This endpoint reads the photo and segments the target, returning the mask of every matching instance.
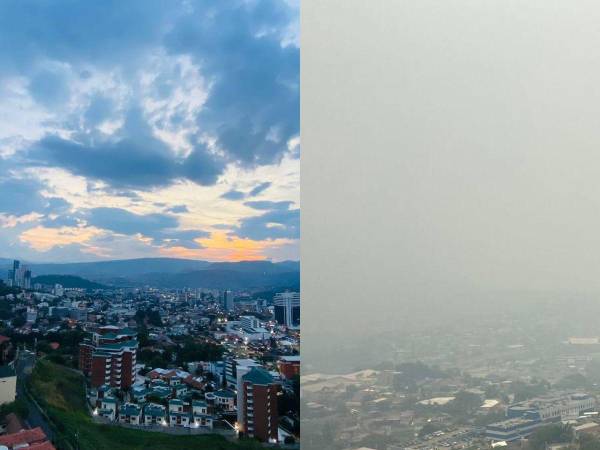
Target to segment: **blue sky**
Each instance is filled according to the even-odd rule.
[[[47,1],[7,0],[0,2],[0,256],[39,261],[77,261],[154,256],[181,257],[214,260],[299,259],[299,4],[294,1],[201,1]]]

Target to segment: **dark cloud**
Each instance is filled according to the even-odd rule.
[[[46,206],[44,211],[47,215],[41,220],[41,224],[48,227],[60,227],[65,226],[72,227],[80,224],[81,218],[79,213],[71,211],[72,205],[64,199],[59,197],[50,197],[46,199]]]
[[[256,196],[258,195],[270,187],[272,183],[270,182],[263,182],[253,188],[248,194],[248,196]]]
[[[221,158],[211,153],[204,144],[197,144],[191,154],[185,160],[182,165],[181,174],[190,180],[202,185],[213,185],[217,182],[218,176],[225,170],[225,161]]]
[[[198,145],[186,159],[177,159],[166,144],[153,136],[139,109],[133,108],[128,115],[120,137],[116,138],[112,137],[108,138],[89,133],[75,136],[79,141],[67,140],[57,136],[47,136],[32,146],[28,154],[32,164],[61,167],[77,175],[103,181],[116,188],[144,189],[168,185],[180,178],[187,178],[201,185],[211,185],[215,183],[225,167],[224,161],[211,154],[205,146]]]
[[[277,201],[279,202],[271,201],[248,201],[243,204],[254,209],[261,210],[288,210],[293,203],[289,201]]]
[[[231,225],[225,224],[216,224],[212,226],[213,228],[221,230],[230,231],[232,227]]]
[[[95,126],[110,118],[114,110],[115,106],[113,100],[97,93],[92,99],[84,115],[85,122],[89,126]]]
[[[120,208],[112,208],[104,207],[102,208],[95,208],[88,211],[85,216],[88,225],[90,225],[120,234],[129,235],[139,234],[154,239],[155,243],[160,244],[167,241],[170,245],[180,245],[190,247],[199,247],[194,239],[208,236],[208,233],[201,230],[177,230],[178,220],[172,215],[155,213],[149,214],[136,214]]]
[[[0,213],[19,216],[35,212],[41,213],[47,206],[47,200],[39,193],[43,186],[39,181],[31,179],[13,179],[0,180]]]
[[[98,133],[86,132],[107,119],[120,119],[113,100],[101,94],[94,95],[82,117],[66,118],[62,126],[72,132],[70,139],[49,134],[34,145],[30,154],[36,164],[63,168],[75,174],[104,182],[115,188],[147,188],[165,186],[182,177],[202,185],[214,185],[229,162],[236,162],[249,167],[277,162],[287,150],[287,141],[299,133],[299,49],[293,45],[281,45],[289,24],[297,19],[296,11],[284,2],[273,0],[255,2],[202,0],[164,2],[157,0],[106,1],[101,4],[67,0],[58,7],[45,2],[8,0],[0,3],[0,64],[5,70],[18,72],[28,78],[30,93],[38,102],[49,108],[65,103],[70,98],[65,66],[89,79],[89,68],[120,69],[124,82],[147,64],[149,55],[165,50],[169,55],[189,55],[211,87],[206,101],[195,119],[200,134],[216,135],[219,154],[214,153],[193,135],[187,137],[194,150],[186,159],[177,158],[167,144],[156,138],[136,105],[140,99],[132,99],[124,128],[109,138]],[[160,98],[169,97],[182,74],[180,67],[159,72],[152,87]],[[186,111],[178,111],[167,120],[172,124],[181,124],[186,118]],[[250,195],[256,195],[268,187],[269,183],[263,183],[251,191]]]
[[[0,192],[4,193],[0,197],[0,213],[11,215],[20,216],[32,213],[37,213],[41,215],[40,222],[42,225],[58,227],[59,226],[72,226],[78,223],[76,215],[71,214],[71,204],[61,197],[45,197],[40,193],[45,187],[39,180],[33,179],[18,179],[14,178],[0,181]]]
[[[203,248],[195,239],[207,237],[209,236],[209,233],[203,231],[191,230],[182,230],[180,231],[176,231],[169,233],[165,233],[163,236],[163,241],[168,241],[168,246],[182,246],[188,248]]]
[[[57,167],[86,179],[88,188],[130,198],[133,203],[143,201],[138,192],[167,186],[182,178],[204,186],[215,185],[229,163],[238,163],[247,168],[275,163],[287,152],[287,141],[299,133],[299,49],[293,45],[281,45],[290,23],[298,20],[297,12],[285,2],[274,0],[245,1],[189,0],[107,0],[100,2],[64,0],[59,3],[34,0],[5,0],[0,3],[0,78],[19,76],[34,100],[49,112],[64,111],[44,122],[44,128],[62,130],[47,135],[17,152],[8,171],[0,158],[0,176],[21,172],[22,168]],[[46,198],[41,194],[47,187],[35,179],[0,179],[0,213],[20,215],[35,211],[46,216],[39,222],[47,226],[77,225],[82,221],[116,233],[128,235],[140,233],[164,245],[198,246],[194,239],[208,235],[202,230],[179,230],[175,214],[187,212],[185,205],[175,205],[164,214],[135,214],[119,208],[98,208],[83,212],[74,211],[63,198]],[[172,62],[180,56],[188,56],[210,88],[207,99],[198,112],[191,114],[186,103],[162,116],[145,117],[140,108],[140,72],[155,76],[147,93],[153,100],[169,98],[188,81],[186,65]],[[296,227],[290,206],[247,202],[252,207],[266,212],[261,216],[242,221],[238,231],[249,236],[293,234]],[[178,157],[171,147],[157,137],[152,127],[196,130],[185,137],[192,150],[187,157]],[[231,200],[242,200],[257,196],[271,185],[265,181],[246,192],[232,190],[222,196]],[[112,82],[121,83],[114,96],[102,85],[100,93],[94,94],[96,79],[110,75]],[[124,126],[109,137],[96,129],[104,121],[119,123],[124,119]],[[204,136],[216,137],[216,148],[205,146]],[[65,255],[82,255],[74,244]]]
[[[300,236],[300,209],[294,209],[292,210],[275,210],[269,211],[259,216],[246,218],[242,219],[240,225],[236,230],[236,234],[241,237],[249,238],[255,240],[273,239],[280,238],[298,239]]]
[[[67,102],[69,98],[69,87],[64,75],[54,71],[44,70],[34,75],[29,82],[29,91],[33,98],[39,103],[48,108],[55,107]]]
[[[271,182],[263,182],[255,187],[247,193],[234,189],[231,190],[221,195],[221,197],[230,200],[235,201],[244,199],[244,198],[256,196],[271,186]]]
[[[159,141],[151,138],[141,139],[132,139],[126,138],[116,141],[109,141],[98,143],[91,141],[82,143],[66,140],[56,136],[47,136],[36,144],[30,153],[32,163],[50,166],[59,166],[77,175],[104,181],[113,186],[120,187],[140,188],[165,185],[170,184],[175,175],[175,167],[173,159],[166,145]]]
[[[283,36],[289,24],[297,18],[287,4],[278,0],[255,2],[235,1],[225,2],[212,0],[192,3],[194,7],[193,13],[182,16],[165,39],[167,48],[174,54],[190,54],[212,84],[208,100],[197,118],[200,129],[216,134],[219,144],[227,153],[229,158],[248,166],[275,163],[287,150],[287,141],[299,133],[299,49],[294,46],[282,46]]]
[[[74,227],[80,225],[80,219],[75,215],[62,214],[52,218],[50,217],[46,217],[41,221],[41,225],[52,228],[57,228],[65,226],[66,227]]]
[[[221,195],[221,197],[230,200],[234,201],[244,199],[246,195],[245,193],[234,189],[227,192]]]
[[[86,216],[88,224],[94,226],[121,234],[130,235],[140,233],[145,236],[154,237],[161,235],[165,229],[173,228],[177,227],[178,223],[177,219],[173,216],[155,213],[146,215],[136,214],[120,208],[101,207],[89,210]]]
[[[70,203],[64,199],[60,197],[47,197],[46,200],[47,206],[47,210],[56,214],[68,211],[71,207]]]
[[[54,2],[31,0],[5,0],[0,3],[0,65],[2,71],[27,72],[41,61],[46,60],[67,61],[70,65],[87,64],[112,66],[116,63],[129,64],[143,57],[146,50],[159,45],[163,35],[173,17],[181,13],[181,2],[175,0],[167,2],[159,0],[107,0],[100,2],[85,2],[78,0],[64,0],[58,4]]]
[[[187,206],[185,205],[176,205],[166,210],[173,213],[185,213],[189,212],[189,210]]]

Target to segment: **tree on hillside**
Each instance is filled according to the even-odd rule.
[[[529,446],[531,450],[544,450],[548,444],[559,443],[568,443],[572,441],[574,436],[573,430],[570,425],[556,424],[544,426],[537,429],[529,438]]]
[[[479,395],[466,391],[461,391],[456,394],[455,398],[446,405],[447,412],[453,415],[469,415],[475,412],[482,404],[482,399]]]
[[[539,380],[539,381],[529,384],[519,381],[515,381],[512,385],[512,391],[515,397],[514,400],[516,402],[523,401],[532,398],[537,397],[547,392],[550,386],[548,382],[543,380]]]
[[[429,422],[424,425],[419,431],[418,435],[420,436],[418,437],[423,437],[433,433],[442,429],[442,428],[441,424],[433,422]]]
[[[579,444],[579,450],[600,450],[600,439],[592,435],[588,434],[583,434],[578,438]]]
[[[581,374],[577,373],[575,374],[571,374],[564,377],[556,383],[556,387],[563,389],[572,389],[585,388],[589,386],[589,383],[586,377]]]

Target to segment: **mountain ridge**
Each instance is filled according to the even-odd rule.
[[[196,287],[241,289],[246,288],[292,287],[299,286],[299,275],[300,265],[299,261],[285,261],[279,262],[263,261],[215,262],[174,258],[136,258],[130,259],[74,263],[28,263],[23,261],[31,270],[34,277],[47,276],[74,276],[106,285],[149,285],[159,287]],[[4,262],[4,269],[8,270],[12,264],[12,260],[0,260],[0,271]]]

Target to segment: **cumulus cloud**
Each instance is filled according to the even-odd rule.
[[[212,83],[210,93],[204,108],[197,114],[198,125],[216,137],[219,146],[234,160],[246,166],[269,164],[279,159],[287,150],[287,142],[299,132],[299,48],[294,45],[282,45],[289,23],[295,20],[294,12],[286,3],[275,0],[270,1],[248,2],[239,0],[230,2],[210,1],[195,3],[192,12],[180,18],[165,40],[169,52],[190,54]]]
[[[28,155],[32,164],[51,167],[56,166],[66,169],[76,175],[102,181],[116,188],[135,188],[142,189],[168,185],[181,178],[186,178],[203,185],[213,185],[224,169],[225,163],[218,156],[211,154],[205,145],[197,145],[188,157],[181,159],[176,157],[167,144],[153,136],[139,109],[135,108],[129,112],[124,127],[118,135],[106,137],[91,133],[77,135],[77,140],[64,139],[55,135],[45,137],[30,148]]]
[[[41,210],[45,208],[46,204],[44,197],[39,193],[42,186],[37,180],[9,178],[0,181],[0,191],[3,195],[0,195],[0,212],[12,215],[22,215]]]
[[[260,194],[271,186],[272,182],[263,182],[254,187],[249,193],[248,196],[252,197]]]
[[[274,209],[258,216],[243,218],[239,226],[236,230],[236,234],[242,237],[258,240],[283,238],[296,239],[300,238],[300,209],[294,209],[288,210],[284,209]]]
[[[176,205],[169,208],[168,209],[169,212],[176,213],[185,213],[189,212],[189,210],[187,206],[182,204],[183,205]]]
[[[209,234],[201,230],[178,230],[179,222],[175,216],[167,214],[156,213],[144,214],[137,214],[120,208],[102,207],[92,209],[87,212],[85,216],[87,223],[92,226],[97,228],[111,231],[115,233],[127,235],[134,235],[139,234],[153,239],[157,244],[182,245],[184,244],[197,247],[198,243],[194,240]]]
[[[245,193],[235,189],[233,189],[228,191],[221,195],[222,198],[229,200],[235,201],[243,199],[247,196],[246,195]]]
[[[244,199],[250,197],[254,197],[260,194],[271,186],[272,182],[264,182],[257,185],[248,192],[243,192],[236,189],[232,189],[228,191],[221,195],[221,197],[230,200],[235,201]]]
[[[297,236],[297,210],[291,210],[291,202],[271,201],[269,195],[280,201],[276,176],[254,177],[251,182],[227,178],[232,172],[247,173],[280,164],[299,132],[299,83],[298,12],[295,6],[276,0],[176,0],[169,2],[158,0],[108,0],[100,3],[66,0],[59,5],[31,0],[7,0],[0,3],[0,99],[9,100],[0,115],[11,119],[0,124],[0,192],[10,194],[0,197],[0,224],[12,233],[0,237],[0,251],[41,252],[47,257],[86,259],[113,255],[109,248],[116,243],[134,254],[150,254],[176,248],[201,251],[216,220],[228,222],[228,231],[238,233],[240,242]],[[156,196],[171,189],[192,186],[208,198],[231,200],[220,218],[201,211],[190,199],[160,206]],[[228,241],[224,241],[224,251],[234,254]],[[248,218],[248,207],[261,215]],[[222,185],[233,187],[222,195]],[[259,246],[257,252],[276,247]],[[219,252],[214,245],[209,256]]]
[[[254,209],[261,210],[288,210],[292,203],[293,202],[287,201],[249,201],[244,203],[245,205]]]

